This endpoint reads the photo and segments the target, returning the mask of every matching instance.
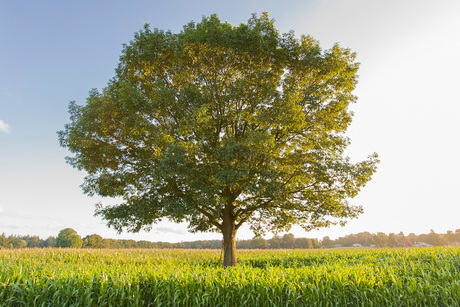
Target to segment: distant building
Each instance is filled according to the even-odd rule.
[[[353,247],[362,247],[362,245],[357,243],[356,243],[351,246]]]

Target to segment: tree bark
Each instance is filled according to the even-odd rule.
[[[224,209],[223,224],[222,222],[223,242],[223,247],[224,255],[223,264],[224,268],[231,266],[235,267],[237,263],[236,252],[236,233],[237,229],[235,223],[235,218],[233,215],[231,208],[227,207]]]

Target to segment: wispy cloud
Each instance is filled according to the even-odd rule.
[[[178,228],[176,227],[160,226],[158,227],[152,228],[152,233],[157,234],[173,233],[176,234],[183,234],[188,233],[183,229]]]
[[[7,124],[2,120],[0,120],[0,131],[7,133],[10,133],[10,126]]]
[[[5,229],[12,229],[17,230],[15,229],[20,229],[20,227],[19,226],[14,224],[0,223],[0,228]]]

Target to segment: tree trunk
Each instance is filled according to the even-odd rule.
[[[236,252],[236,234],[235,219],[230,208],[225,208],[224,211],[222,230],[223,234],[223,247],[224,255],[223,264],[224,268],[231,266],[235,267],[237,263]]]

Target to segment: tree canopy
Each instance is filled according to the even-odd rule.
[[[93,235],[89,235],[84,238],[83,237],[83,242],[82,247],[87,248],[106,248],[109,246],[108,241],[103,239],[100,235],[96,234],[91,234]]]
[[[82,247],[83,242],[81,238],[75,230],[71,228],[66,228],[61,230],[56,238],[56,239],[55,243],[57,247],[63,247],[78,248]]]
[[[345,222],[362,212],[362,208],[348,203],[370,179],[378,162],[376,153],[366,160],[355,164],[343,153],[350,141],[344,134],[352,119],[349,104],[357,101],[352,92],[356,85],[358,65],[353,52],[336,44],[326,51],[310,36],[295,37],[294,33],[280,34],[267,14],[253,15],[247,22],[236,26],[220,21],[217,15],[203,18],[200,23],[189,23],[178,33],[150,28],[147,24],[124,49],[115,76],[102,91],[92,90],[84,106],[70,102],[70,122],[59,134],[60,144],[75,155],[66,160],[76,168],[87,172],[83,186],[84,193],[113,197],[122,197],[123,201],[113,206],[98,205],[95,211],[117,230],[140,231],[165,218],[178,222],[188,221],[190,231],[220,231],[224,238],[224,265],[236,265],[235,234],[240,226],[248,223],[257,236],[268,231],[278,232],[287,230],[295,223],[308,230]]]

